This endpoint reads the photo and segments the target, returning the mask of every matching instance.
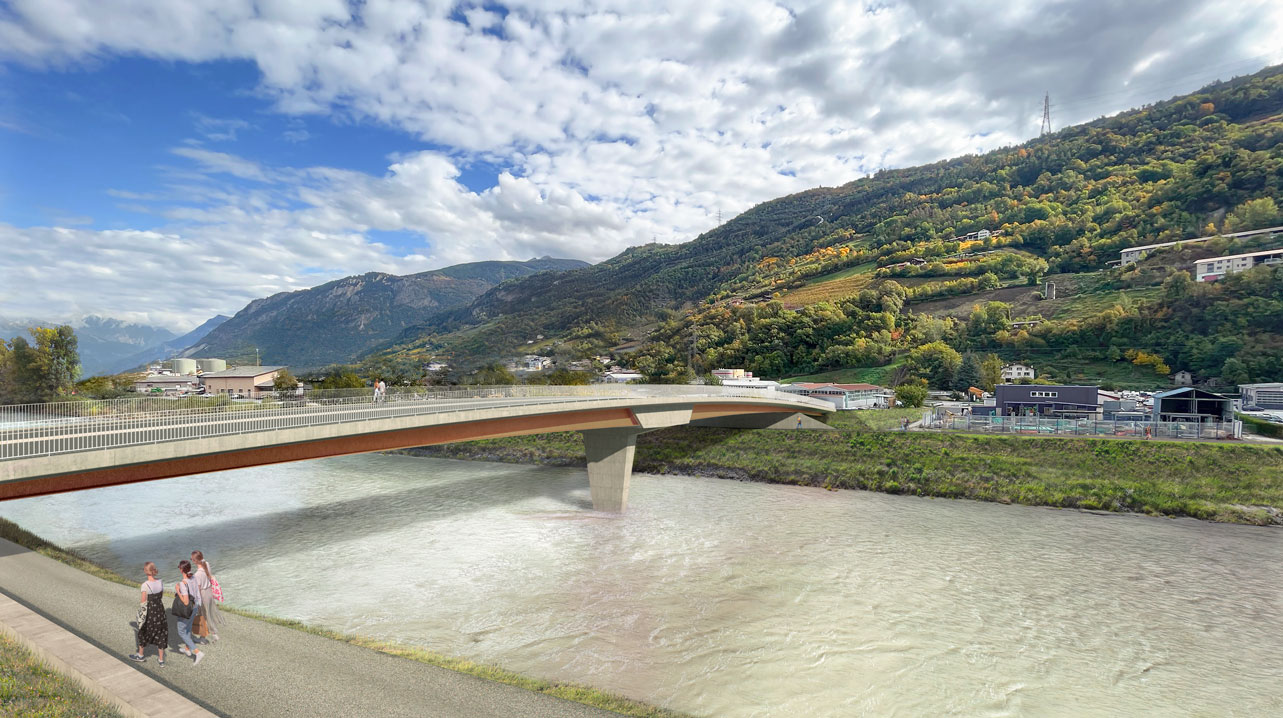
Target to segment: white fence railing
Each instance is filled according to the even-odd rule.
[[[313,391],[268,399],[241,401],[219,396],[174,398],[150,396],[105,400],[0,406],[0,460],[5,460],[246,433],[468,410],[539,404],[585,403],[613,399],[683,398],[702,400],[758,398],[791,404],[799,408],[831,410],[831,403],[783,393],[736,387],[678,385],[622,385],[546,386],[534,385],[478,387],[391,387],[379,397],[370,389]]]
[[[922,424],[923,428],[957,431],[1033,435],[1083,436],[1168,439],[1226,439],[1241,438],[1241,423],[1237,421],[1223,422],[1155,422],[1132,420],[1102,420],[1082,418],[1068,418],[1005,416],[974,416],[968,415],[927,416]]]

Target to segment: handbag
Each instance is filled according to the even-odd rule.
[[[194,611],[194,601],[190,595],[188,595],[188,603],[184,603],[176,590],[171,610],[171,613],[178,618],[183,619],[190,619]]]
[[[139,628],[141,628],[145,621],[147,613],[147,605],[144,603],[138,605],[136,616],[136,623]]]
[[[199,637],[205,638],[208,634],[208,623],[203,613],[196,615],[192,625],[192,636]]]
[[[212,597],[218,602],[223,602],[223,593],[220,585],[212,575],[209,578],[211,585]]]

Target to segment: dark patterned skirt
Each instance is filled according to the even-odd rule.
[[[162,649],[168,648],[168,622],[163,601],[163,594],[159,593],[147,595],[146,614],[143,623],[139,626],[138,637],[138,642],[140,646],[154,645]]]

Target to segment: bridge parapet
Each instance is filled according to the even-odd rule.
[[[830,403],[780,392],[734,387],[677,385],[530,386],[398,387],[376,397],[371,389],[314,391],[263,400],[236,401],[226,397],[133,397],[120,399],[0,406],[0,461],[159,443],[343,423],[453,412],[475,408],[503,408],[580,405],[585,409],[602,402],[623,400],[636,407],[729,400],[766,404],[813,414],[833,411]]]

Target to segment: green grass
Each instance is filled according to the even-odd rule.
[[[926,410],[922,408],[890,408],[836,412],[829,421],[830,425],[837,429],[875,431],[892,431],[900,428],[902,420],[907,418],[912,422],[920,420]]]
[[[14,639],[0,633],[0,715],[15,718],[116,718],[121,715],[110,705],[83,690],[75,681],[50,668]]]
[[[1216,521],[1264,525],[1283,521],[1283,447],[1226,444],[1077,438],[982,436],[949,433],[878,431],[874,427],[895,426],[898,415],[856,410],[842,413],[832,420],[836,431],[765,431],[680,427],[642,435],[636,444],[636,472],[699,475],[734,479],[1034,505],[1190,517]],[[565,433],[488,440],[411,450],[422,455],[569,466],[584,464],[583,442],[577,434]]]
[[[818,383],[866,383],[885,386],[896,369],[905,360],[901,359],[889,365],[877,367],[855,367],[838,369],[810,375],[799,376],[782,379],[781,383],[813,382]]]
[[[1052,317],[1057,320],[1076,319],[1086,319],[1096,315],[1120,303],[1125,295],[1127,300],[1134,303],[1156,299],[1161,292],[1161,287],[1144,287],[1134,289],[1091,293],[1072,296],[1066,303],[1055,311]]]
[[[1150,366],[1137,366],[1125,360],[1116,362],[1100,359],[1043,358],[1036,354],[1031,362],[1041,378],[1047,375],[1054,376],[1055,381],[1070,384],[1099,385],[1103,383],[1111,383],[1120,389],[1151,390],[1172,388],[1167,375],[1157,375]]]
[[[303,623],[227,606],[219,606],[222,610],[249,618],[306,632],[395,656],[424,663],[611,711],[636,718],[686,718],[686,714],[654,706],[578,684],[532,678],[495,666],[449,656],[421,648],[313,627]],[[93,563],[71,551],[57,546],[5,519],[0,517],[0,537],[103,579],[136,588],[142,578],[130,579]],[[115,715],[115,713],[37,713],[18,714],[28,716]],[[0,709],[6,705],[0,699]]]
[[[876,261],[870,261],[847,268],[839,271],[810,278],[806,283],[806,286],[844,279],[860,274],[871,273],[876,267]]]

